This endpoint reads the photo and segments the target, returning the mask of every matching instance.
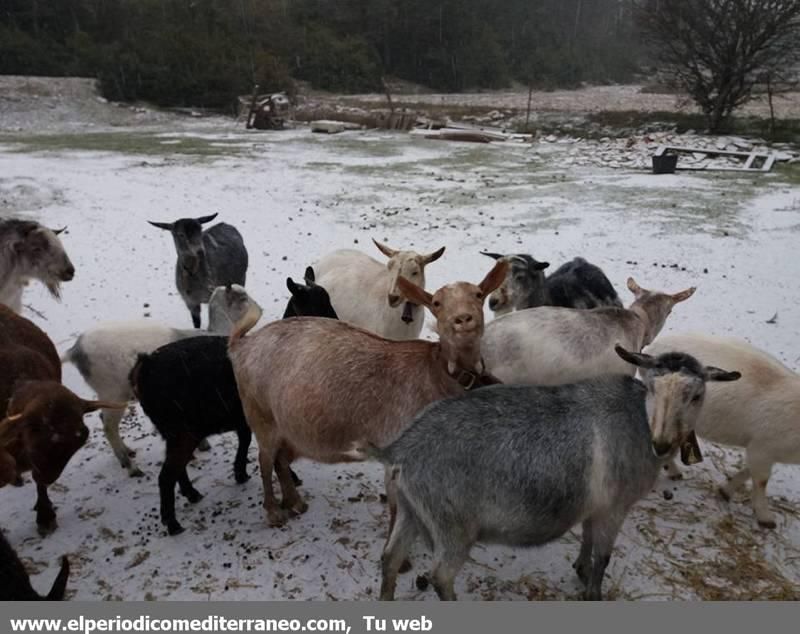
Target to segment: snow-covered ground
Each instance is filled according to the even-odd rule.
[[[302,129],[277,133],[249,133],[224,120],[205,120],[166,126],[53,136],[0,136],[0,212],[27,215],[70,230],[61,237],[78,271],[58,304],[36,283],[25,296],[26,314],[46,330],[62,352],[80,332],[101,320],[143,317],[182,327],[191,326],[189,316],[173,286],[174,251],[170,237],[145,223],[215,212],[242,231],[250,253],[248,290],[265,308],[265,319],[279,318],[286,302],[285,277],[301,277],[305,267],[330,250],[355,246],[380,259],[369,238],[426,251],[445,245],[446,255],[427,270],[430,289],[457,279],[478,281],[492,264],[479,250],[529,252],[556,265],[579,253],[601,266],[626,300],[625,279],[631,274],[642,286],[674,292],[697,284],[698,294],[674,311],[665,330],[737,334],[772,352],[793,368],[800,367],[800,297],[797,250],[800,233],[800,189],[796,172],[776,171],[767,175],[696,174],[667,176],[562,163],[564,145],[475,145],[432,141],[403,134],[357,132],[322,137]],[[387,524],[380,467],[370,464],[328,466],[297,462],[310,510],[278,531],[265,525],[255,447],[251,451],[251,480],[240,487],[231,477],[235,436],[218,437],[190,466],[190,476],[206,498],[192,506],[178,496],[177,513],[187,532],[168,538],[159,522],[157,478],[164,446],[138,408],[122,426],[123,436],[136,450],[146,478],[130,479],[107,447],[97,413],[86,418],[92,434],[52,490],[60,528],[42,540],[35,529],[33,484],[0,490],[0,527],[35,571],[32,583],[43,591],[55,576],[58,555],[69,553],[74,568],[69,586],[75,599],[373,599],[379,585],[379,557]],[[768,491],[779,522],[775,532],[757,528],[745,494],[726,504],[715,495],[715,486],[740,463],[741,453],[706,445],[706,462],[687,470],[683,482],[660,480],[650,496],[637,505],[625,524],[604,584],[610,598],[797,598],[800,585],[800,467],[777,467]],[[529,551],[478,546],[456,582],[462,599],[567,599],[579,596],[579,584],[570,566],[578,551],[577,531],[550,545]],[[398,598],[434,599],[434,592],[416,590],[415,579],[429,561],[418,543],[414,571],[400,580]],[[85,397],[93,395],[70,365],[64,382]]]

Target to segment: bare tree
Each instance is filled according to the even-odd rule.
[[[798,61],[800,50],[800,0],[638,0],[637,16],[640,27],[667,74],[692,97],[706,116],[710,131],[717,131],[724,125],[734,110],[752,98],[759,78],[765,75],[785,75]]]

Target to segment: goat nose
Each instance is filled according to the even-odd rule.
[[[69,281],[73,279],[75,274],[75,270],[74,266],[70,264],[64,271],[63,273],[63,277],[64,281]]]
[[[661,440],[657,441],[653,441],[652,444],[653,450],[656,457],[662,458],[668,455],[672,447],[671,443],[664,441]]]
[[[388,296],[388,300],[391,306],[395,306],[401,301],[401,297],[399,295],[390,293]]]
[[[470,314],[463,314],[459,315],[455,318],[455,322],[457,325],[470,324],[473,320],[473,316]]]

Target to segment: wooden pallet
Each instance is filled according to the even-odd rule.
[[[677,153],[704,154],[710,157],[717,156],[729,156],[745,160],[743,167],[716,167],[710,169],[722,171],[753,172],[767,172],[771,170],[776,160],[776,153],[772,153],[752,151],[748,152],[740,151],[692,148],[680,146],[660,145],[655,152],[655,156],[661,156],[668,152]],[[683,166],[679,164],[675,169],[682,170],[705,170],[710,168],[695,166]]]

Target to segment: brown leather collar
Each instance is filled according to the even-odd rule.
[[[467,391],[490,385],[499,384],[503,383],[499,379],[485,370],[485,363],[481,357],[481,371],[479,372],[457,368],[455,372],[449,375],[453,378]]]

